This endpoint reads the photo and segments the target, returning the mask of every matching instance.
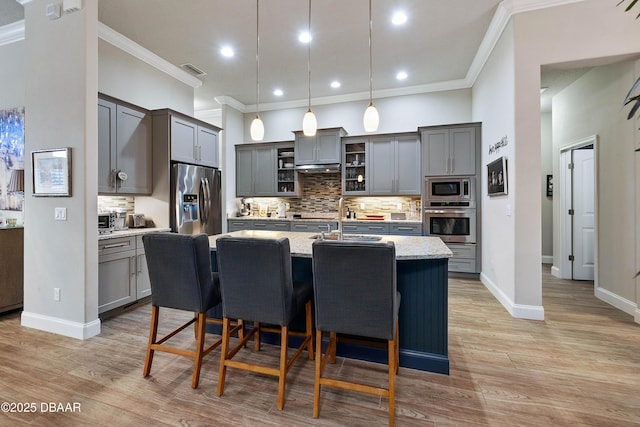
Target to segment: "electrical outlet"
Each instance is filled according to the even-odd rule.
[[[60,302],[60,288],[54,288],[54,301]]]
[[[360,203],[360,208],[361,210],[365,210],[366,206],[365,208],[365,203]]]
[[[54,210],[54,216],[55,220],[64,221],[68,220],[67,219],[67,213],[66,208],[62,207],[56,207]]]

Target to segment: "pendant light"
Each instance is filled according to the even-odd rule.
[[[376,108],[372,102],[372,45],[371,41],[372,25],[371,0],[369,0],[369,93],[370,95],[369,104],[364,114],[363,120],[364,130],[367,132],[373,132],[377,131],[379,123],[379,116],[378,112]]]
[[[259,0],[256,0],[256,101],[256,116],[251,124],[250,131],[251,136],[252,140],[257,141],[262,141],[264,137],[264,125],[259,115]]]
[[[315,136],[317,129],[317,120],[315,115],[311,109],[311,96],[310,83],[311,79],[310,56],[310,48],[311,40],[309,40],[308,49],[308,110],[305,114],[303,118],[303,132],[305,136]],[[309,0],[308,9],[308,32],[311,36],[311,0]]]

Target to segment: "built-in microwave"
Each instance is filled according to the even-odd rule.
[[[425,208],[432,207],[458,207],[475,208],[475,177],[440,177],[436,178],[428,177],[425,180]]]

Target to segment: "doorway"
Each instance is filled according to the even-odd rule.
[[[597,146],[598,138],[594,135],[560,150],[561,257],[560,265],[560,278],[575,280],[596,280],[597,274],[597,201],[596,185],[597,181]]]

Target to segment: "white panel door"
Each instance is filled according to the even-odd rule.
[[[593,149],[577,149],[572,151],[574,167],[573,174],[573,202],[574,214],[573,237],[573,251],[574,255],[573,276],[574,280],[594,280],[595,246],[595,211],[594,196],[595,192],[594,185],[594,156]]]

